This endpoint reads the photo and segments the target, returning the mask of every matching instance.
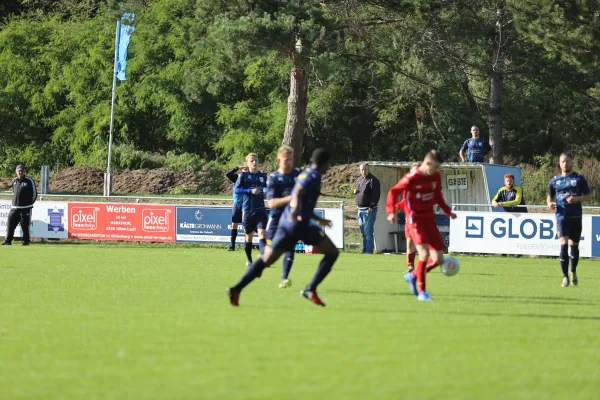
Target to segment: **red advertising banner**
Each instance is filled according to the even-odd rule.
[[[166,242],[175,242],[175,206],[170,206],[147,204],[105,203],[69,203],[68,208],[69,223],[68,228],[68,237],[78,239]]]

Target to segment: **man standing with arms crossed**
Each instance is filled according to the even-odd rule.
[[[358,217],[359,225],[363,240],[363,247],[362,254],[373,254],[374,248],[374,225],[376,220],[377,208],[380,197],[380,183],[378,179],[369,173],[369,164],[365,162],[360,164],[360,171],[361,175],[356,182],[356,188],[354,192],[358,211]]]
[[[8,223],[6,237],[2,245],[11,245],[13,240],[15,230],[20,222],[23,233],[23,246],[28,246],[30,243],[30,232],[31,212],[33,205],[37,198],[37,192],[34,180],[30,177],[25,175],[25,169],[23,165],[18,165],[16,168],[17,177],[13,180],[11,187],[13,193],[11,210],[8,216]]]
[[[552,178],[549,185],[547,200],[548,207],[556,212],[557,234],[561,248],[559,258],[563,276],[562,287],[568,287],[570,283],[574,286],[578,286],[577,268],[579,257],[579,242],[582,230],[582,209],[581,202],[591,200],[591,194],[586,179],[572,170],[573,161],[569,153],[563,152],[559,158],[561,174]],[[569,258],[571,263],[571,280],[568,273]],[[568,249],[570,245],[570,257]]]

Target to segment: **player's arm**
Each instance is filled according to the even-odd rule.
[[[485,143],[485,147],[487,152],[486,157],[488,158],[484,161],[488,162],[493,156],[492,148],[489,143],[490,142],[486,140]]]
[[[251,194],[253,189],[245,187],[246,185],[245,174],[243,174],[245,173],[239,174],[238,178],[234,186],[234,193],[239,194]]]
[[[463,163],[464,161],[465,163],[465,153],[468,147],[468,141],[469,140],[465,141],[461,148],[460,147],[459,155]]]
[[[332,225],[331,220],[330,220],[323,218],[320,217],[314,213],[313,214],[312,218],[316,220],[318,224],[324,227],[329,227],[329,229]]]
[[[301,220],[299,216],[301,213],[301,209],[302,199],[305,193],[305,189],[302,183],[296,183],[296,184],[291,194],[290,199],[290,220],[292,221],[297,220]]]
[[[386,210],[387,218],[390,223],[394,223],[396,219],[396,202],[399,195],[403,193],[406,189],[411,178],[405,175],[398,183],[389,190],[388,195],[386,201]]]
[[[521,204],[522,198],[522,188],[518,186],[513,186],[516,191],[516,193],[515,200],[504,202],[503,201],[502,206],[507,207],[517,206]]]
[[[503,203],[498,201],[501,194],[504,190],[504,186],[503,188],[500,188],[492,200],[492,204],[494,207],[498,207],[502,206]]]
[[[371,181],[372,185],[371,189],[372,197],[372,201],[370,205],[371,210],[372,209],[378,206],[378,205],[380,198],[380,183],[378,179],[375,178]]]
[[[37,191],[35,182],[32,177],[28,179],[31,181],[32,189],[32,204],[34,204],[37,199]]]
[[[592,196],[589,187],[585,178],[581,177],[581,179],[579,183],[579,188],[582,195],[578,196],[571,196],[565,200],[569,203],[579,203],[592,200]]]
[[[453,212],[452,211],[451,207],[445,202],[441,188],[441,177],[438,173],[437,180],[437,182],[435,192],[435,196],[436,202],[444,212],[450,219],[454,219],[458,216]]]
[[[272,209],[275,208],[281,208],[285,206],[290,203],[291,196],[288,196],[280,198],[275,198],[275,184],[276,186],[275,180],[272,175],[268,177],[267,183],[266,200],[267,198],[266,205],[267,207]]]
[[[551,181],[549,185],[547,197],[547,203],[548,207],[552,210],[555,210],[556,208],[555,198],[556,194],[555,190]]]
[[[237,182],[238,176],[237,172],[239,171],[239,167],[234,167],[234,168],[226,173],[226,177],[233,183],[235,184]]]

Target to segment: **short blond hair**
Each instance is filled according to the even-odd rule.
[[[294,149],[290,146],[286,145],[283,145],[278,148],[277,153],[278,156],[282,154],[292,154],[294,153]]]

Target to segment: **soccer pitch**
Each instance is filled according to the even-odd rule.
[[[600,391],[600,263],[582,259],[579,268],[580,287],[563,288],[557,260],[544,259],[459,256],[462,272],[449,279],[436,270],[428,275],[428,289],[435,302],[417,302],[402,279],[405,256],[341,254],[334,269],[318,290],[327,307],[319,308],[298,294],[311,277],[321,256],[299,254],[291,274],[292,289],[279,290],[280,262],[242,292],[239,309],[230,307],[224,291],[245,272],[243,251],[229,252],[216,248],[62,244],[2,247],[0,257],[0,399],[507,399],[597,399]]]

